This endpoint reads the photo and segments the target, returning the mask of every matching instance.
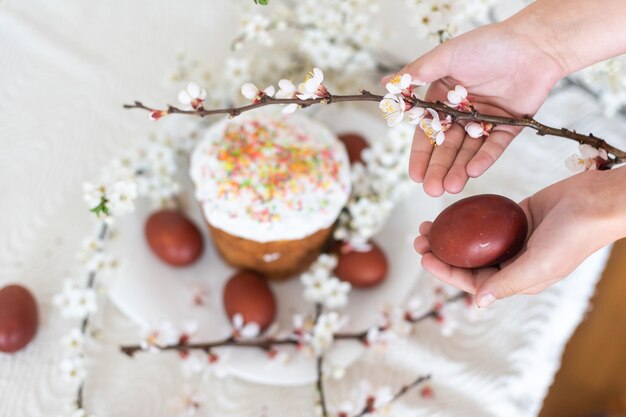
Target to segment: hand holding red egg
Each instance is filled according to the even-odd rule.
[[[435,249],[433,244],[441,246],[441,229],[437,230],[434,223],[424,222],[420,227],[420,235],[415,241],[415,248],[422,256],[422,266],[438,278],[465,291],[475,294],[478,306],[485,307],[497,300],[517,294],[536,294],[566,277],[588,257],[602,247],[626,236],[626,202],[623,197],[623,187],[626,180],[626,167],[609,171],[588,171],[568,178],[544,189],[521,202],[520,207],[528,221],[528,231],[524,244],[519,252],[507,261],[489,253],[474,252],[466,248],[468,259],[477,254],[484,256],[485,265],[472,265],[474,269],[455,266],[463,238],[467,242],[482,243],[475,237],[481,233],[471,224],[461,227],[449,233],[450,241],[447,247]],[[513,223],[495,221],[492,226],[487,222],[483,237],[488,237],[503,248],[507,242],[515,249],[524,232],[516,209],[507,204],[498,204],[506,217],[514,215]],[[484,209],[494,209],[493,202]],[[506,233],[511,239],[504,239]],[[514,254],[502,253],[508,257]]]

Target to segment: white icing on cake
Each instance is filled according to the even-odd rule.
[[[245,113],[233,119],[227,119],[217,123],[210,128],[192,155],[190,173],[196,189],[195,194],[201,205],[206,219],[213,226],[233,235],[260,242],[302,239],[333,224],[349,198],[350,190],[350,177],[348,156],[343,145],[326,127],[306,117],[299,115],[286,115],[265,109]]]

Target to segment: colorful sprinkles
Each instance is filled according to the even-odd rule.
[[[224,199],[246,201],[245,213],[252,219],[261,223],[279,221],[285,208],[293,211],[324,210],[329,204],[324,192],[337,184],[339,173],[342,168],[342,162],[335,157],[334,151],[330,146],[317,143],[295,127],[279,120],[258,120],[254,119],[228,125],[221,141],[214,141],[206,151],[216,157],[219,169],[203,171],[217,186],[217,198]],[[315,207],[308,207],[300,196],[318,192],[320,197]]]

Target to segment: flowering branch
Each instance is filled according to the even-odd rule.
[[[602,149],[613,156],[603,165],[608,168],[626,162],[626,152],[609,144],[604,140],[591,134],[585,135],[569,129],[551,127],[537,121],[529,115],[521,118],[498,116],[481,113],[474,109],[467,111],[458,109],[442,102],[429,102],[413,96],[407,97],[402,97],[406,103],[412,106],[431,109],[450,116],[452,121],[460,122],[460,121],[491,124],[492,126],[505,125],[531,128],[541,136],[550,135],[570,139],[582,144],[586,144],[595,148]],[[152,119],[158,119],[169,114],[180,114],[204,117],[213,115],[224,114],[235,117],[244,112],[270,105],[294,105],[304,108],[317,104],[328,104],[346,102],[382,102],[386,96],[377,95],[362,89],[358,95],[333,95],[329,93],[321,97],[301,98],[296,96],[291,98],[276,98],[262,94],[251,104],[239,107],[216,109],[206,109],[201,106],[197,108],[187,110],[170,105],[164,110],[149,107],[138,101],[123,106],[127,109],[140,109],[149,111]]]
[[[226,346],[259,349],[268,352],[272,352],[273,348],[277,346],[299,346],[300,342],[296,339],[289,337],[283,338],[245,339],[238,339],[231,336],[222,340],[213,342],[191,343],[185,342],[157,347],[162,351],[171,351],[188,352],[192,350],[200,350],[210,354],[213,349]],[[467,295],[465,292],[460,292],[446,299],[441,305],[437,306],[421,315],[416,317],[405,317],[406,321],[412,324],[416,324],[430,318],[437,318],[442,305],[448,304],[465,299]],[[333,337],[337,340],[356,340],[365,343],[367,338],[368,330],[351,333],[338,333]],[[120,347],[121,352],[131,357],[138,352],[143,352],[148,349],[140,345],[125,345]],[[378,329],[383,331],[383,326]]]
[[[84,380],[80,382],[77,390],[76,399],[76,405],[78,409],[83,409],[83,402]],[[88,313],[82,320],[80,327],[81,334],[85,335],[89,326],[90,316]],[[93,289],[95,285],[96,277],[96,271],[91,271],[88,276],[88,280],[86,288]],[[104,239],[107,233],[108,229],[108,225],[106,222],[102,222],[100,229],[98,233],[98,237],[100,240]]]
[[[418,377],[410,383],[402,386],[390,399],[378,405],[377,409],[380,409],[390,405],[399,399],[412,389],[431,379],[431,375],[429,374]],[[363,417],[369,415],[373,412],[376,411],[373,406],[369,401],[364,407],[361,412],[353,417]]]

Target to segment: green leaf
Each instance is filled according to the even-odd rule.
[[[268,5],[269,1],[270,0],[254,0],[255,4],[262,5]]]
[[[101,200],[99,204],[95,207],[89,210],[98,216],[99,218],[101,213],[106,216],[108,216],[111,214],[107,205],[108,201],[105,197],[101,197]]]

